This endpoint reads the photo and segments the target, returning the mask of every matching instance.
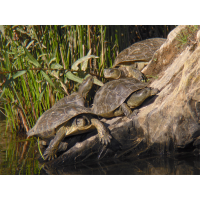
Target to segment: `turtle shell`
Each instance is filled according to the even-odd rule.
[[[69,104],[65,104],[67,105],[63,105],[52,108],[43,113],[41,117],[38,120],[35,125],[27,134],[29,136],[38,136],[42,138],[47,138],[52,137],[55,133],[55,129],[64,123],[76,116],[82,114],[91,114],[91,109],[79,105]]]
[[[118,65],[125,64],[129,64],[130,62],[134,62],[139,61],[146,62],[150,61],[153,56],[153,55],[157,49],[159,49],[162,44],[167,40],[163,38],[151,38],[153,39],[148,39],[135,43],[129,47],[120,52],[118,56],[116,58],[113,65],[113,68],[117,66]]]
[[[72,93],[72,94],[61,99],[56,103],[54,104],[52,108],[63,105],[70,103],[70,104],[74,104],[82,106],[84,106],[85,101],[83,97],[84,96],[82,96],[77,92],[76,92]]]
[[[98,90],[94,98],[92,110],[95,114],[100,115],[108,113],[113,111],[121,105],[132,93],[136,91],[144,88],[147,87],[147,84],[139,81],[139,80],[132,78],[121,78],[121,79],[110,81],[105,84]]]
[[[94,81],[94,77],[92,76],[87,77],[81,84],[80,84],[78,92],[75,92],[70,95],[65,97],[61,99],[55,104],[54,104],[53,108],[59,106],[64,105],[69,103],[78,105],[83,106],[84,106],[85,102],[85,100],[83,96],[83,95],[85,96],[87,92],[91,89],[92,86]]]

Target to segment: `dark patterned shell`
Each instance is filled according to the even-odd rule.
[[[95,114],[99,115],[103,114],[108,113],[115,110],[117,108],[126,100],[129,95],[136,91],[144,88],[148,86],[147,85],[146,83],[143,83],[135,79],[131,78],[123,78],[121,79],[115,80],[108,82],[98,90],[94,98],[93,105],[92,109]]]
[[[42,114],[42,115],[38,120],[35,125],[27,134],[29,136],[31,136],[36,135],[44,138],[48,138],[50,136],[54,133],[56,128],[74,117],[80,114],[90,114],[91,112],[92,111],[88,108],[82,106],[71,104],[65,104],[67,105],[58,106],[53,108],[53,107]]]
[[[132,62],[141,61],[146,62],[150,61],[153,56],[153,55],[157,49],[159,49],[162,44],[167,40],[163,38],[151,38],[153,39],[148,39],[135,43],[129,47],[120,52],[118,56],[116,58],[113,65],[113,68],[120,64],[126,64],[126,62]]]
[[[78,105],[83,106],[84,106],[84,104],[85,100],[84,100],[83,96],[82,96],[77,92],[76,92],[72,93],[72,94],[61,99],[55,104],[54,105],[52,108],[59,106],[64,105],[69,103]]]

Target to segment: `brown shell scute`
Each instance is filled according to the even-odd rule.
[[[126,100],[129,95],[136,91],[144,88],[148,86],[147,85],[146,83],[143,83],[135,79],[131,78],[125,78],[121,79],[115,80],[108,82],[98,90],[94,98],[93,107],[92,109],[94,113],[98,115],[106,113],[113,111],[117,108]]]
[[[27,136],[38,135],[38,134],[43,135],[44,133],[44,137],[47,137],[49,131],[49,134],[52,132],[59,126],[76,116],[80,114],[90,114],[91,112],[90,108],[87,108],[82,106],[71,104],[65,104],[67,105],[58,106],[53,108],[53,107],[45,112],[38,120],[36,124],[33,129],[34,131],[34,135],[31,131],[30,134],[28,131]]]
[[[84,106],[84,102],[85,102],[84,98],[77,92],[74,92],[74,93],[61,99],[56,103],[54,104],[52,108],[63,105],[70,103],[73,104]]]
[[[151,38],[153,39],[148,39],[135,43],[129,47],[120,52],[118,56],[116,58],[114,62],[113,67],[115,67],[119,64],[122,64],[128,62],[138,61],[142,61],[147,62],[151,60],[153,55],[157,49],[159,49],[162,44],[167,40],[163,38]]]

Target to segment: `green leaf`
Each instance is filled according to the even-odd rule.
[[[23,34],[29,35],[27,33],[27,32],[20,28],[16,28],[17,30],[18,31],[22,33]]]
[[[71,80],[76,82],[81,83],[83,82],[83,79],[74,75],[72,72],[69,71],[65,74],[67,78]],[[94,78],[94,84],[101,86],[105,85],[100,81],[98,79]],[[88,77],[89,76],[91,76],[89,74],[85,76],[84,79]]]
[[[39,97],[39,101],[41,101],[43,96],[44,92],[46,89],[47,84],[45,83]]]
[[[72,65],[71,69],[77,71],[79,69],[78,66],[79,64],[85,61],[86,61],[91,58],[100,58],[98,56],[90,55],[89,56],[85,56],[79,59]]]
[[[11,83],[13,82],[13,77],[12,79],[11,74],[9,74],[8,77],[5,82],[3,86],[3,90],[0,96],[0,99],[2,97],[4,93],[6,88],[8,88]]]
[[[102,82],[95,77],[94,78],[94,84],[101,86],[105,85],[102,83],[104,82]],[[88,74],[84,77],[85,80],[88,76],[92,76],[89,74]]]
[[[39,136],[38,139],[38,149],[40,154],[44,161],[44,158],[41,151],[39,143]]]
[[[54,61],[56,61],[56,58],[55,57],[53,58],[49,61],[49,65]]]
[[[20,76],[26,73],[28,71],[24,70],[21,70],[23,71],[19,71],[11,77],[13,77],[13,79],[15,79]]]
[[[61,79],[59,77],[59,71],[52,71],[49,73],[57,79]]]
[[[88,64],[88,60],[85,60],[83,63],[81,70],[86,71]],[[90,49],[87,55],[87,56],[91,55],[91,49]]]
[[[57,63],[53,63],[52,65],[51,63],[51,68],[54,69],[63,69],[63,66]]]
[[[50,78],[45,72],[41,70],[41,72],[43,76],[47,81],[47,83],[48,81],[50,85],[55,88],[55,86],[51,79]]]
[[[45,53],[40,55],[39,54],[38,59],[41,57],[46,56],[48,55]]]
[[[62,87],[65,94],[69,94],[67,92],[67,88],[63,82],[61,81],[59,81],[61,85],[61,87]]]
[[[83,82],[83,79],[76,76],[71,72],[69,71],[65,74],[67,78],[76,82],[81,83]]]
[[[26,47],[28,49],[34,42],[34,40],[33,40],[30,42],[29,43]]]
[[[6,87],[4,87],[3,90],[0,95],[0,99],[2,97],[5,91]]]
[[[27,47],[23,47],[26,55],[28,57],[29,61],[30,62],[37,67],[41,67],[38,61],[30,54],[26,48]]]
[[[105,85],[102,83],[104,82],[102,82],[96,78],[94,78],[94,84],[101,86]]]
[[[5,52],[5,63],[6,67],[10,72],[11,70],[10,65],[10,61],[8,56],[8,52],[6,50]]]
[[[76,82],[81,83],[83,82],[83,79],[78,77],[79,76],[75,76],[72,72],[67,72],[66,75],[67,78],[71,80]],[[94,80],[94,84],[101,86],[105,85],[99,80],[95,78]],[[88,77],[88,76],[92,76],[89,74],[87,75],[86,75],[84,79]]]

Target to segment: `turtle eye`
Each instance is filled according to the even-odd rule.
[[[85,125],[90,125],[90,121],[87,116],[83,116],[83,118],[85,121]]]
[[[114,72],[114,69],[109,69],[109,72],[112,73]]]
[[[109,73],[113,73],[114,70],[112,68],[110,69],[104,69],[104,72],[105,74]]]
[[[81,118],[77,118],[76,121],[76,125],[79,126],[84,126],[86,124],[85,119]]]

